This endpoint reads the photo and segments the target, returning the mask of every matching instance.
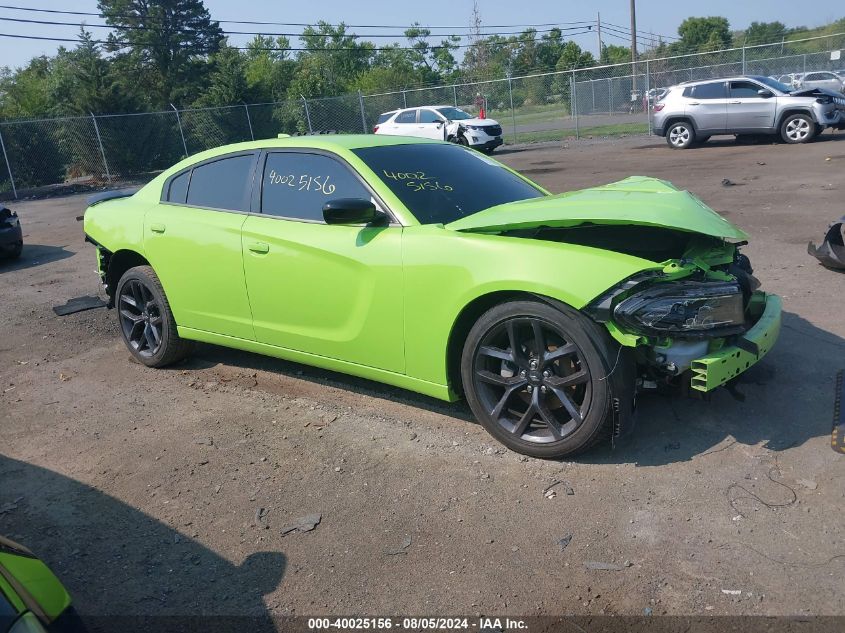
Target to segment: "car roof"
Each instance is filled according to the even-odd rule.
[[[687,86],[701,83],[705,83],[719,81],[744,80],[749,79],[759,81],[765,77],[761,75],[737,75],[735,76],[715,77],[703,79],[686,81],[676,84],[680,86]]]
[[[192,155],[182,161],[178,165],[190,165],[209,158],[237,152],[261,149],[292,148],[303,148],[320,149],[333,152],[380,146],[390,146],[416,144],[444,144],[444,141],[414,137],[408,137],[388,135],[362,134],[320,134],[318,135],[286,136],[281,138],[261,139],[219,146]],[[173,168],[168,168],[168,173]]]
[[[446,104],[442,104],[440,105],[422,105],[405,108],[402,108],[385,112],[380,115],[381,116],[388,114],[393,114],[423,108],[433,109],[446,108],[454,108],[457,106]]]

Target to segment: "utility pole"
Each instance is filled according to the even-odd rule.
[[[598,55],[599,63],[601,64],[603,60],[602,57],[603,50],[601,34],[601,26],[600,11],[597,14],[597,27],[598,49]]]
[[[630,0],[631,43],[631,48],[632,62],[635,71],[637,59],[637,41],[636,18],[636,11],[635,0]]]

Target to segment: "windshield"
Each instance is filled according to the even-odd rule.
[[[452,107],[442,107],[435,109],[446,118],[450,120],[462,120],[474,118],[471,115],[458,108]]]
[[[353,150],[422,224],[446,224],[496,205],[545,195],[542,191],[496,162],[475,151],[453,144],[435,144],[419,143],[361,148]]]
[[[783,93],[789,93],[794,89],[776,80],[769,77],[758,76],[753,78],[761,83],[765,84],[769,87],[779,91]]]

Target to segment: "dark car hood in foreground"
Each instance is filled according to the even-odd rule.
[[[746,240],[747,235],[688,192],[679,190],[666,181],[647,177],[633,176],[621,181],[598,187],[509,203],[486,209],[446,225],[447,229],[458,231],[498,232],[545,227],[570,227],[587,224],[608,225],[635,225],[660,227],[701,234],[729,240]]]

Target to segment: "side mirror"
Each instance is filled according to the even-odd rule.
[[[772,92],[768,90],[764,89],[761,89],[757,91],[758,95],[763,98],[770,98],[774,96]]]
[[[327,201],[322,207],[324,219],[327,224],[353,225],[364,224],[370,224],[386,217],[384,213],[378,211],[372,201],[359,198],[339,198]]]

